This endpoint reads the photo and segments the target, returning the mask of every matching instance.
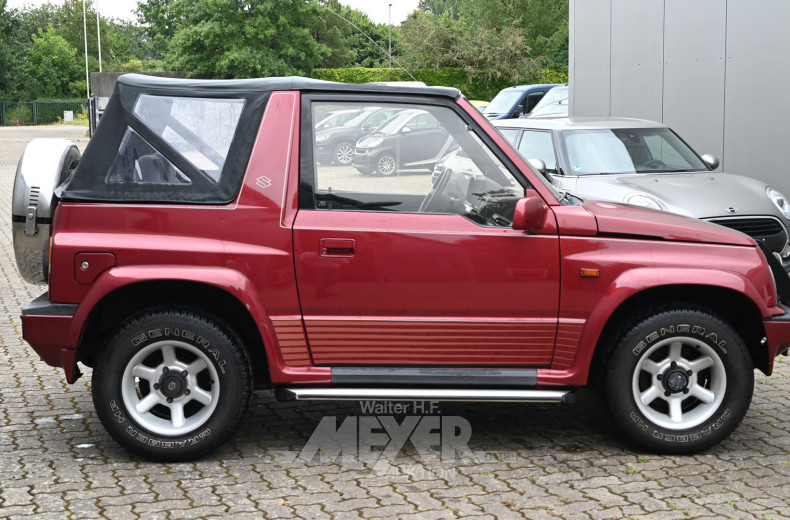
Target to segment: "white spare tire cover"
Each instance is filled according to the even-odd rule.
[[[31,283],[44,283],[48,281],[49,242],[51,233],[52,219],[56,205],[54,193],[55,188],[64,181],[68,174],[79,163],[80,153],[73,142],[63,139],[42,139],[33,139],[27,146],[19,162],[14,183],[12,206],[12,226],[14,249],[18,269],[25,280]]]

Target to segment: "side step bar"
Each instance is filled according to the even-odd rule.
[[[453,401],[547,403],[568,403],[576,401],[573,392],[569,390],[472,389],[430,388],[342,388],[330,387],[310,388],[293,387],[276,389],[276,398],[280,401],[315,400],[370,400],[393,401]]]

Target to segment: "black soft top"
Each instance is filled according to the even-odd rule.
[[[221,80],[179,79],[150,76],[139,74],[126,74],[119,77],[116,87],[116,94],[120,85],[146,90],[149,94],[154,89],[161,89],[172,95],[195,96],[218,94],[225,95],[241,93],[268,93],[274,91],[318,91],[368,93],[417,94],[446,97],[454,99],[460,96],[460,91],[456,88],[417,86],[411,84],[399,85],[379,83],[355,84],[339,83],[296,76],[247,79]],[[120,92],[130,92],[127,88]]]
[[[383,94],[397,96],[418,95],[456,99],[462,94],[456,89],[447,87],[399,86],[388,84],[346,84],[300,77],[286,77],[228,80],[203,80],[166,78],[135,74],[127,74],[119,77],[105,112],[75,171],[55,193],[64,201],[103,201],[225,204],[233,201],[239,191],[265,106],[273,91],[290,91],[365,94]],[[180,99],[193,98],[243,101],[243,106],[218,182],[209,178],[181,155],[134,112],[135,106],[141,95]],[[119,163],[132,160],[121,156],[135,146],[134,166],[170,162],[165,177],[176,181],[144,182],[131,182],[111,172],[119,169]],[[138,161],[137,150],[162,156],[147,162]],[[126,164],[126,171],[131,171],[132,166]]]

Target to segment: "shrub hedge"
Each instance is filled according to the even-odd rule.
[[[346,83],[358,83],[396,81],[421,81],[430,86],[446,86],[458,88],[469,99],[490,100],[500,90],[512,85],[508,82],[503,80],[485,80],[482,75],[471,75],[465,70],[460,68],[418,69],[412,71],[413,79],[403,69],[395,68],[359,68],[319,69],[314,69],[313,77],[318,79]],[[524,83],[568,83],[567,67],[551,66],[541,70],[537,76]]]

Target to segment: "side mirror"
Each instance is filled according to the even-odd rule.
[[[513,229],[530,232],[543,228],[545,224],[548,208],[542,198],[535,193],[534,190],[528,190],[526,196],[517,202],[512,223]]]
[[[412,131],[410,127],[404,127],[399,131],[403,134],[407,134],[412,132],[410,131]]]
[[[546,176],[546,170],[547,168],[545,163],[543,160],[536,158],[532,158],[527,160],[530,166],[543,176]]]
[[[512,116],[512,118],[520,118],[524,113],[524,111],[523,106],[519,105],[518,105],[515,110]]]
[[[711,170],[715,170],[719,166],[720,162],[718,158],[710,154],[703,154],[701,158],[705,164],[709,166]]]

